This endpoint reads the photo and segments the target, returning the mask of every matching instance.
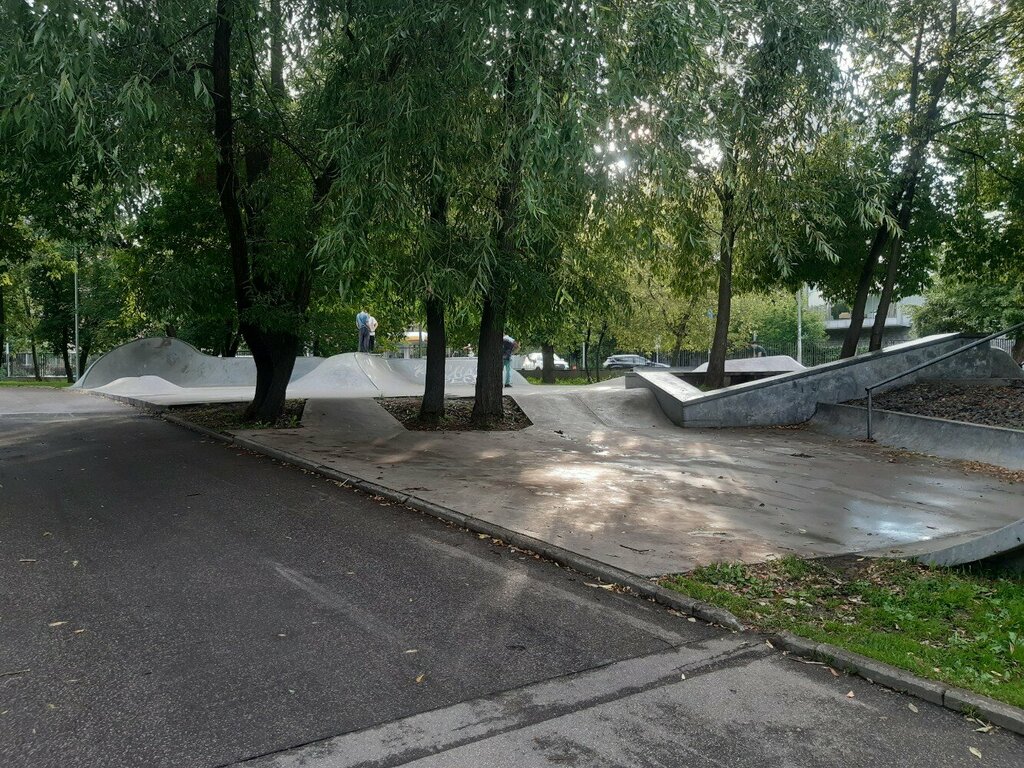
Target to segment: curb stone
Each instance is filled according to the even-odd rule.
[[[269,447],[251,439],[216,432],[161,411],[157,416],[176,425],[208,436],[228,444],[247,449],[323,476],[368,494],[380,497],[442,520],[490,537],[524,550],[528,550],[585,575],[625,587],[639,596],[712,624],[720,625],[734,631],[743,631],[745,627],[734,614],[720,607],[684,596],[660,586],[652,580],[628,572],[566,549],[430,501],[395,490],[282,450]]]
[[[893,666],[826,643],[820,643],[800,637],[788,632],[779,632],[769,636],[769,640],[775,647],[800,656],[827,663],[846,672],[858,675],[868,681],[908,694],[953,711],[969,713],[987,722],[1024,736],[1024,710],[985,696],[921,677]]]

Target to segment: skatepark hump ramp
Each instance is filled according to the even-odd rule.
[[[148,338],[133,341],[112,350],[96,360],[74,386],[83,389],[96,389],[116,394],[139,396],[154,395],[171,395],[190,389],[254,388],[256,376],[255,365],[251,357],[222,358],[206,355],[185,342],[171,338]],[[327,358],[297,357],[287,394],[293,397],[363,397],[417,395],[422,393],[425,379],[426,359],[395,359],[363,353],[345,353]],[[448,358],[446,362],[446,385],[464,392],[475,385],[477,358]],[[513,385],[524,386],[529,383],[518,373],[513,371]]]

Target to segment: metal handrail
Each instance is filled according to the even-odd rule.
[[[1008,328],[976,340],[933,359],[917,365],[900,373],[865,388],[867,393],[867,439],[872,441],[872,425],[873,405],[872,394],[873,390],[930,366],[955,356],[963,352],[991,341],[1020,329],[1024,329],[1024,321]]]

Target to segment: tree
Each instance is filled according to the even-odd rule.
[[[1001,25],[994,23],[999,8],[962,3],[958,0],[904,0],[893,4],[886,23],[878,27],[862,54],[863,77],[870,79],[864,108],[878,140],[878,165],[888,180],[884,208],[873,227],[860,267],[851,314],[851,325],[843,344],[843,357],[855,355],[863,324],[867,298],[875,283],[879,260],[885,260],[880,302],[872,329],[870,349],[880,348],[885,319],[905,254],[905,243],[916,213],[928,196],[926,175],[931,151],[944,133],[966,121],[984,119],[991,77],[1000,55],[995,38]]]
[[[714,333],[707,380],[710,387],[719,387],[723,381],[736,268],[752,261],[769,262],[784,275],[809,246],[820,256],[832,257],[831,246],[820,233],[823,223],[833,219],[834,196],[814,178],[799,173],[801,162],[824,132],[823,120],[831,113],[839,71],[838,59],[845,32],[860,23],[864,8],[825,1],[810,3],[727,3],[721,7],[722,31],[713,41],[715,51],[694,106],[705,118],[699,134],[677,137],[673,151],[694,158],[689,171],[691,192],[677,209],[689,233],[678,241],[716,265],[718,282]]]

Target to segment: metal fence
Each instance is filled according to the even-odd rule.
[[[35,375],[31,352],[11,354],[3,362],[0,376],[13,379],[33,379]],[[63,378],[66,374],[63,360],[60,356],[45,354],[37,354],[40,376],[44,378]],[[1,353],[0,358],[4,357]]]

